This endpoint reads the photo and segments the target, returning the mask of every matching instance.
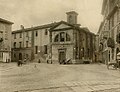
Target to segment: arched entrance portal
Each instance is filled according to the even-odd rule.
[[[22,53],[19,53],[19,60],[22,60]]]
[[[58,50],[59,54],[59,63],[62,64],[66,59],[66,50],[64,49],[60,49]]]

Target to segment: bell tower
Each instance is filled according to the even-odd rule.
[[[67,22],[71,24],[77,24],[77,19],[78,13],[75,12],[75,11],[71,11],[66,13],[67,15]]]

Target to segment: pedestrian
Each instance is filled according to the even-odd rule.
[[[23,63],[25,63],[26,65],[27,60],[28,59],[24,58]]]
[[[53,63],[51,58],[50,60],[52,65],[52,63]]]
[[[20,60],[18,60],[17,65],[20,66]]]
[[[49,63],[48,60],[47,58],[47,63]]]
[[[22,60],[20,60],[20,64],[22,67],[23,62],[22,64]]]
[[[49,64],[49,54],[46,58],[47,64]]]
[[[38,63],[41,63],[40,57],[38,60]]]

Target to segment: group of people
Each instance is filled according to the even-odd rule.
[[[52,64],[52,61],[49,56],[47,56],[45,62],[46,60],[47,64]],[[39,57],[38,62],[39,63],[41,63],[41,59]]]
[[[48,55],[46,59],[48,65],[49,63],[52,64],[52,61],[49,55]]]
[[[19,65],[17,66],[22,66],[23,63],[24,65],[27,61],[26,57],[24,60],[18,60],[17,64]]]
[[[115,61],[111,62],[108,62],[107,67],[109,70],[110,66],[113,66],[114,69],[120,68],[120,61],[114,62]]]

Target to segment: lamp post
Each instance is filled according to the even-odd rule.
[[[38,50],[38,63],[41,63],[40,56],[40,50]]]
[[[73,63],[75,63],[76,55],[76,48],[74,46],[73,51]]]

